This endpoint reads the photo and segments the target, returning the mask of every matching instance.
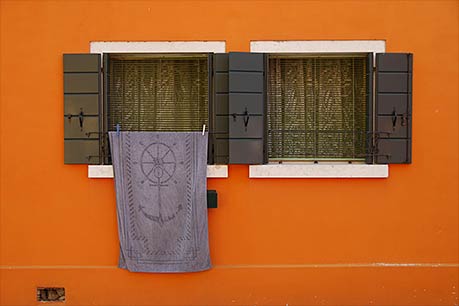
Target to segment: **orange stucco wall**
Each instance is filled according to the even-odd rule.
[[[458,300],[458,2],[422,1],[286,2],[256,1],[111,2],[104,1],[1,1],[1,130],[0,305],[29,305],[35,303],[35,286],[64,286],[67,290],[67,305],[198,304],[408,305],[454,305]],[[414,52],[413,165],[390,165],[390,179],[248,179],[248,166],[230,166],[228,179],[209,179],[208,184],[219,191],[219,209],[209,211],[210,246],[214,269],[200,273],[167,275],[130,273],[116,268],[118,252],[114,189],[112,179],[87,179],[87,167],[63,165],[63,100],[62,53],[89,52],[89,41],[225,40],[229,51],[249,51],[249,40],[299,40],[343,39],[385,39],[388,52]],[[377,263],[401,264],[397,267],[386,267]]]

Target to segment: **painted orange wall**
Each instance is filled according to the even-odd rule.
[[[67,290],[67,305],[225,304],[382,305],[452,305],[459,302],[458,255],[458,1],[441,2],[355,1],[350,2],[194,1],[113,2],[107,1],[1,1],[1,7],[1,148],[0,305],[35,305],[35,286],[64,286]],[[248,179],[248,166],[230,166],[228,179],[209,179],[208,184],[219,191],[219,209],[209,211],[210,246],[214,269],[200,273],[167,275],[130,273],[116,268],[118,249],[113,180],[107,179],[87,179],[87,167],[63,165],[63,100],[62,53],[89,52],[89,41],[225,40],[229,51],[249,51],[249,40],[344,39],[386,39],[388,52],[414,52],[413,165],[390,165],[390,179]],[[376,263],[395,263],[400,267],[385,267]]]

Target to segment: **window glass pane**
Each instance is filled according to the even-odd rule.
[[[297,57],[281,56],[277,55],[269,57],[268,94],[268,155],[271,160],[279,159],[346,160],[363,159],[365,155],[366,115],[366,57],[347,57]]]
[[[109,130],[115,130],[116,124],[120,124],[122,131],[201,131],[203,124],[208,125],[208,55],[168,56],[134,56],[124,55],[110,57],[108,80],[108,103],[107,118]]]

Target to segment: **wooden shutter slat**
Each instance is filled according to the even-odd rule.
[[[411,92],[410,83],[407,79],[411,76],[407,73],[393,73],[379,72],[377,80],[378,92],[379,94],[390,93],[406,93]]]
[[[80,110],[86,115],[99,115],[99,94],[77,94],[79,95],[71,94],[64,94],[64,114],[79,114]]]
[[[230,127],[230,132],[231,138],[249,139],[252,138],[263,139],[263,125],[264,121],[262,116],[250,115],[247,126],[244,125],[244,120],[248,119],[241,116],[236,116],[232,118],[229,118],[230,122],[231,122]]]
[[[99,164],[100,160],[99,151],[99,139],[89,139],[85,140],[77,139],[64,139],[64,164]]]
[[[78,94],[99,93],[100,87],[99,81],[99,77],[100,77],[98,73],[64,73],[64,94]]]
[[[64,54],[64,64],[63,62],[64,73],[68,73],[89,72],[99,73],[100,69],[100,55],[96,54]]]
[[[229,101],[229,114],[243,114],[247,110],[249,114],[254,115],[262,115],[264,111],[263,110],[263,95],[258,94],[244,93],[231,93]]]
[[[98,139],[100,134],[98,133],[99,127],[99,116],[90,117],[92,116],[84,116],[80,125],[80,117],[76,116],[71,117],[64,117],[64,138],[67,139],[87,139],[85,138]]]
[[[395,109],[397,114],[408,113],[408,105],[410,96],[407,94],[392,94],[390,95],[379,95],[378,97],[379,101],[377,110],[376,110],[379,115],[391,115]]]
[[[401,164],[410,163],[411,160],[406,157],[411,155],[411,139],[408,138],[404,139],[386,139],[380,138],[378,141],[378,154],[376,158],[376,164]]]
[[[235,72],[229,71],[229,87],[228,89],[230,93],[239,93],[243,92],[248,93],[258,93],[262,94],[263,92],[264,76],[262,72],[241,72],[237,71]]]
[[[216,115],[228,115],[229,113],[229,101],[228,94],[218,94],[215,98],[215,109]]]

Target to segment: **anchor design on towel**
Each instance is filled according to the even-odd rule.
[[[146,146],[141,142],[140,143],[144,148],[140,158],[140,168],[146,179],[140,183],[148,182],[150,185],[158,188],[157,195],[157,202],[152,205],[157,204],[158,214],[148,213],[145,206],[139,206],[139,210],[143,215],[147,219],[157,223],[161,226],[175,218],[183,208],[181,204],[174,208],[170,207],[163,207],[161,200],[161,188],[169,186],[168,184],[171,179],[173,179],[177,165],[176,157],[172,147],[176,145],[175,143],[171,146],[161,142],[155,142]],[[174,179],[173,183],[177,183]],[[183,165],[183,162],[178,163]]]
[[[177,213],[181,211],[183,208],[183,206],[182,205],[178,205],[177,210],[172,214],[167,216],[163,216],[160,210],[159,215],[155,215],[147,213],[144,206],[140,206],[139,209],[146,218],[152,221],[159,223],[161,226],[168,222],[172,220],[176,217]]]

